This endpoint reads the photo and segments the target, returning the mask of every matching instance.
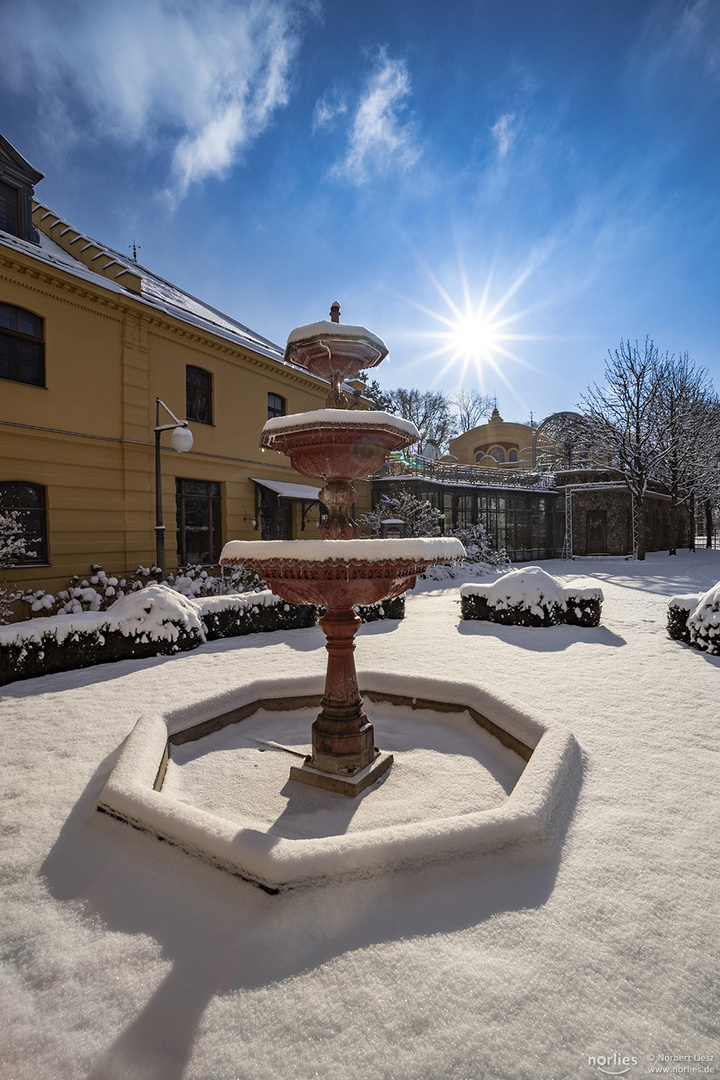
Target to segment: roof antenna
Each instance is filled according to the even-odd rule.
[[[137,262],[137,252],[142,249],[136,245],[134,240],[129,247],[132,251],[132,257],[135,262]]]
[[[333,323],[340,323],[340,315],[341,307],[339,301],[336,301],[332,303],[330,310],[330,318]]]

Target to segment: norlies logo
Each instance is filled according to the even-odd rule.
[[[610,1076],[621,1076],[629,1072],[630,1067],[637,1065],[637,1057],[633,1056],[621,1055],[615,1052],[611,1055],[588,1056],[588,1065],[595,1068],[600,1072]]]

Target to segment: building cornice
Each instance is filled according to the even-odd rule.
[[[99,306],[107,312],[112,311],[122,318],[128,314],[140,319],[148,330],[171,341],[181,338],[184,344],[206,353],[210,350],[226,361],[250,365],[272,374],[280,380],[322,392],[328,383],[302,371],[240,346],[235,345],[223,337],[194,328],[171,315],[159,312],[140,299],[128,295],[105,292],[101,283],[78,282],[69,271],[35,261],[32,254],[3,247],[0,242],[0,266],[30,278],[35,284],[28,286],[40,294],[51,296],[59,290],[67,295],[65,299],[75,306],[89,310]],[[8,281],[13,280],[8,276],[1,274]]]

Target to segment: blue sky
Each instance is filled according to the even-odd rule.
[[[495,393],[506,420],[573,408],[589,382],[601,380],[607,351],[625,338],[653,337],[661,350],[686,351],[720,383],[720,2],[716,0],[475,0],[362,0],[257,0],[203,0],[0,0],[0,130],[46,177],[36,193],[72,224],[123,252],[137,242],[140,262],[282,344],[293,326],[326,317],[331,301],[341,300],[344,321],[362,323],[386,339],[391,357],[378,372],[382,385],[453,390],[461,386]]]

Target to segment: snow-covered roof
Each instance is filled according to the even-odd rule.
[[[276,493],[281,497],[298,500],[307,501],[317,501],[319,498],[319,488],[314,486],[254,477],[250,477],[254,482]]]
[[[54,212],[36,202],[33,220],[40,233],[40,245],[25,241],[0,230],[0,245],[12,249],[116,294],[127,296],[176,318],[185,323],[291,367],[283,360],[283,350],[276,344],[196,297],[157,275],[132,259],[86,236],[67,224]],[[100,272],[101,258],[96,271],[61,245],[43,230],[53,226],[59,239],[64,233],[79,237],[78,253],[87,245],[93,245],[113,266],[113,276]],[[141,279],[140,292],[123,283],[123,276],[131,283]]]

